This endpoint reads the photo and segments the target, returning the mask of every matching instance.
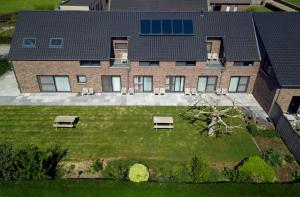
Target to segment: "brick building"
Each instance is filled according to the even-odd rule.
[[[261,68],[258,74],[254,89],[253,94],[266,111],[269,112],[276,101],[278,103],[284,112],[295,113],[299,111],[300,99],[300,63],[299,59],[300,49],[300,27],[299,23],[300,15],[299,13],[271,13],[267,14],[254,14],[254,19],[257,31],[257,36],[260,44],[260,48],[262,59]]]
[[[46,11],[26,11],[20,12],[9,57],[12,61],[21,92],[79,92],[86,87],[94,88],[96,92],[120,92],[122,88],[132,89],[136,92],[152,92],[156,88],[165,88],[166,92],[183,92],[187,88],[195,88],[199,92],[214,92],[218,89],[225,89],[229,92],[239,92],[252,93],[259,67],[260,57],[252,16],[248,13],[213,13],[191,12],[82,12],[70,11],[66,12]]]
[[[167,92],[183,92],[187,89],[195,89],[199,92],[217,92],[222,89],[232,93],[252,93],[268,113],[276,101],[285,112],[289,111],[293,113],[299,111],[300,97],[300,70],[298,58],[300,42],[300,27],[294,23],[300,18],[300,13],[266,13],[260,14],[224,12],[119,12],[42,11],[24,11],[19,13],[9,57],[12,61],[16,76],[21,92],[80,92],[84,88],[93,88],[97,93],[110,92],[119,92],[123,89],[137,93],[142,92],[152,93],[156,89],[163,89]]]

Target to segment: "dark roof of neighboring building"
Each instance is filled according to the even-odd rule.
[[[251,4],[251,0],[208,0],[211,5],[213,3],[218,4]]]
[[[111,0],[110,6],[110,10],[115,11],[200,11],[202,10],[207,11],[208,9],[207,0]]]
[[[96,1],[100,1],[98,0],[67,0],[63,2],[59,5],[75,6],[89,6],[95,2]]]
[[[273,70],[276,76],[277,80],[281,87],[300,87],[300,62],[299,58],[300,54],[300,15],[299,11],[294,13],[280,13],[258,14],[254,14],[254,19],[259,35],[263,42],[264,47],[268,55],[272,65]]]
[[[218,13],[208,12],[203,13],[197,12],[91,12],[69,11],[22,11],[19,14],[9,56],[13,60],[110,60],[111,50],[111,37],[129,37],[129,47],[128,56],[129,60],[152,61],[199,61],[207,59],[206,46],[206,37],[222,37],[227,61],[258,61],[260,58],[251,14],[247,13],[228,13],[222,12]],[[150,36],[140,35],[140,19],[193,19],[194,34],[182,36]],[[24,37],[36,37],[37,41],[36,48],[23,48],[22,45]],[[49,38],[64,38],[64,44],[63,48],[49,48]]]

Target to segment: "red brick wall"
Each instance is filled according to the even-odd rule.
[[[284,112],[287,112],[290,104],[293,97],[294,96],[300,96],[300,89],[280,89],[280,92],[279,90],[278,95],[277,102]],[[299,109],[298,111],[300,111]]]
[[[253,94],[256,99],[260,104],[266,112],[269,112],[273,102],[276,96],[276,92],[279,87],[279,86],[272,71],[271,71],[270,75],[267,75],[264,71],[260,69],[257,76],[257,79],[254,86]]]
[[[110,61],[102,61],[100,67],[80,67],[79,61],[13,61],[13,64],[20,87],[21,92],[40,92],[37,81],[37,75],[68,75],[69,77],[72,92],[81,92],[82,88],[87,87],[93,87],[97,93],[102,91],[101,80],[101,75],[120,75],[122,82],[122,87],[127,86],[127,76],[128,69],[114,68],[110,68]],[[87,84],[78,84],[76,75],[87,75]]]
[[[39,90],[36,75],[69,75],[72,92],[80,92],[85,87],[93,87],[97,93],[102,91],[101,82],[101,75],[121,75],[122,87],[133,87],[133,76],[140,75],[149,75],[153,76],[153,88],[165,88],[165,77],[168,75],[176,75],[185,76],[185,88],[197,88],[197,83],[199,75],[205,75],[218,76],[218,81],[217,88],[228,88],[231,76],[250,76],[250,80],[248,88],[248,93],[252,93],[253,88],[259,66],[258,62],[255,63],[253,67],[234,67],[232,62],[227,62],[224,69],[218,68],[208,68],[205,66],[205,62],[197,62],[196,66],[192,67],[177,67],[175,62],[160,62],[160,66],[154,67],[140,67],[138,62],[135,61],[131,62],[130,69],[122,68],[111,68],[109,61],[101,61],[101,67],[87,67],[89,68],[80,67],[79,61],[13,61],[13,63],[17,78],[22,92],[39,92]],[[87,84],[78,84],[77,81],[76,75],[87,75]]]
[[[273,102],[277,102],[284,112],[287,112],[293,96],[300,96],[300,89],[281,89],[277,82],[273,72],[272,69],[270,75],[267,75],[263,70],[259,70],[253,91],[253,94],[256,99],[267,113],[270,113]]]

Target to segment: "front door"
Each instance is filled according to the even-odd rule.
[[[298,112],[300,104],[300,96],[294,96],[291,101],[288,111],[290,112],[288,113],[294,114]]]

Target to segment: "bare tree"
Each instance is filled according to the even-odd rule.
[[[242,119],[243,117],[241,112],[235,101],[232,101],[232,105],[228,107],[224,108],[219,106],[219,100],[207,95],[199,95],[195,100],[192,105],[187,108],[181,115],[185,118],[189,120],[193,123],[196,124],[200,123],[200,127],[201,126],[205,128],[200,132],[208,131],[208,136],[220,136],[226,134],[228,134],[232,132],[234,128],[241,128],[241,125],[234,125],[234,119]],[[203,125],[203,122],[207,123]]]

